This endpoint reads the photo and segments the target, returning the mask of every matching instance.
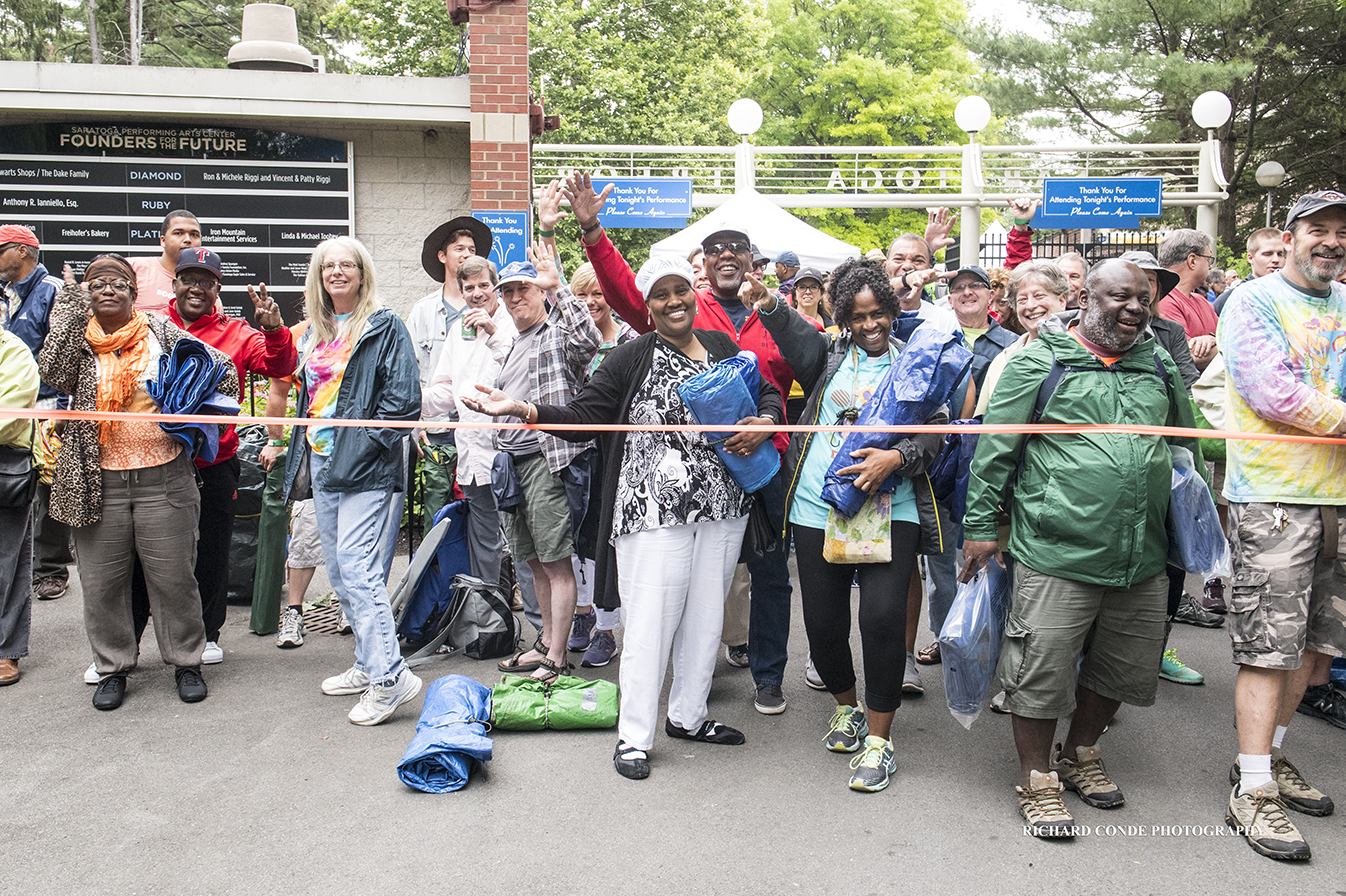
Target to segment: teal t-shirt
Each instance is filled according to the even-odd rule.
[[[848,407],[863,408],[873,395],[874,389],[892,364],[892,353],[874,357],[852,348],[825,388],[817,423],[826,425],[835,422],[839,413]],[[803,462],[790,513],[790,522],[807,528],[825,529],[830,506],[821,497],[825,475],[845,438],[845,433],[814,433]],[[901,479],[892,497],[892,520],[919,523],[913,487],[909,480]]]

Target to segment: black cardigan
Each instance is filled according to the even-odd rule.
[[[537,421],[544,429],[549,424],[583,425],[628,423],[630,408],[636,392],[643,384],[651,367],[655,346],[660,337],[655,333],[647,333],[614,348],[576,397],[567,406],[537,405]],[[615,556],[611,541],[621,463],[627,432],[595,432],[576,430],[548,431],[554,436],[570,441],[597,440],[600,450],[601,501],[595,563],[596,567],[594,601],[602,609],[616,609],[620,604]],[[698,329],[693,332],[707,351],[709,361],[713,364],[737,355],[740,347],[725,333]],[[781,393],[764,377],[760,377],[757,416],[768,416],[779,422],[785,418]]]

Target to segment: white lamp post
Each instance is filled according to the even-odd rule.
[[[1192,106],[1193,121],[1199,126],[1207,130],[1207,137],[1200,154],[1198,172],[1198,191],[1202,193],[1217,193],[1228,185],[1221,168],[1219,156],[1220,150],[1216,131],[1231,119],[1232,103],[1226,95],[1218,91],[1208,91],[1197,97]],[[1215,238],[1218,230],[1218,202],[1208,202],[1197,206],[1197,229]]]
[[[735,167],[735,192],[741,192],[755,190],[755,157],[749,137],[759,129],[763,120],[763,113],[759,104],[754,100],[747,98],[742,98],[732,103],[727,112],[728,123],[733,131],[742,136],[742,141],[736,152]]]
[[[1286,177],[1286,171],[1280,163],[1273,161],[1268,161],[1261,164],[1255,172],[1255,178],[1259,185],[1266,188],[1266,227],[1272,227],[1272,190],[1282,184]]]
[[[980,197],[984,186],[976,134],[986,128],[992,118],[992,111],[988,102],[982,97],[973,95],[961,99],[955,108],[955,123],[969,134],[969,141],[963,149],[961,194]],[[965,206],[960,213],[960,265],[980,264],[980,205]]]

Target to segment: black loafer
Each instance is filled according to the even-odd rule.
[[[207,688],[198,667],[178,667],[175,673],[178,695],[183,703],[195,703],[204,700],[208,693]]]
[[[98,684],[92,699],[93,707],[101,711],[110,711],[118,708],[123,704],[126,687],[126,678],[122,675],[113,675],[101,680]]]
[[[745,743],[745,737],[740,731],[708,719],[694,732],[682,728],[666,718],[665,729],[667,735],[674,738],[690,740],[706,743],[724,745],[741,745]]]

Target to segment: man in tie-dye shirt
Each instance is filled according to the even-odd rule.
[[[1258,853],[1280,859],[1308,859],[1311,850],[1284,810],[1319,816],[1333,812],[1332,799],[1308,784],[1282,751],[1282,740],[1307,687],[1315,678],[1325,682],[1332,657],[1346,655],[1346,567],[1338,556],[1346,536],[1346,445],[1238,440],[1229,440],[1226,488],[1234,563],[1233,591],[1228,615],[1234,661],[1239,667],[1235,696],[1239,751],[1226,818]],[[1229,428],[1241,431],[1337,437],[1346,433],[1346,287],[1333,281],[1346,270],[1346,193],[1325,191],[1302,196],[1290,211],[1282,238],[1290,256],[1284,269],[1243,286],[1231,296],[1216,333],[1228,373],[1226,396]]]

